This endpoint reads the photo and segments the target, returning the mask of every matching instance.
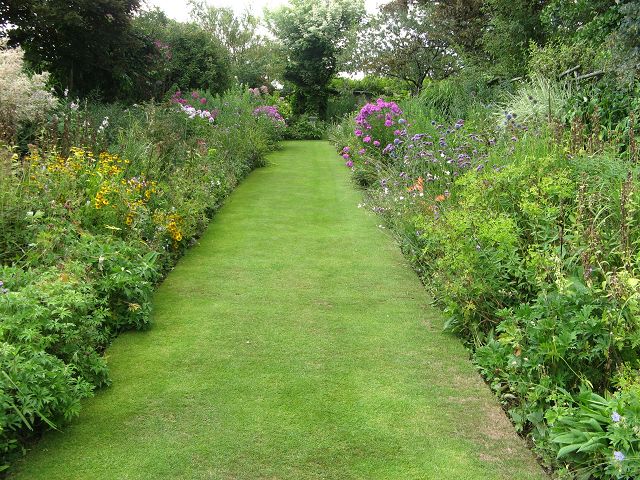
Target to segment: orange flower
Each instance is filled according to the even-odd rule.
[[[446,201],[445,200],[446,198],[444,194],[443,196],[442,194],[435,197],[435,201],[440,202]]]
[[[417,191],[422,192],[423,190],[423,178],[419,176],[416,182],[413,186],[407,188],[407,189],[409,192],[413,191]]]

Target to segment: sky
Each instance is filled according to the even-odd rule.
[[[232,7],[236,12],[240,13],[249,8],[255,13],[261,14],[265,7],[274,8],[287,3],[287,0],[208,0],[208,4],[218,7]],[[186,21],[189,17],[189,8],[187,5],[187,0],[146,0],[147,5],[151,7],[156,6],[165,11],[168,16],[179,21]],[[378,5],[384,3],[384,0],[365,0],[366,7],[369,12],[374,11]]]

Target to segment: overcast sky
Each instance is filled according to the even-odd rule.
[[[249,8],[255,13],[261,14],[265,7],[272,8],[288,3],[286,0],[208,0],[209,4],[219,7],[232,7],[236,12],[240,13]],[[146,0],[147,5],[151,7],[156,6],[165,11],[168,16],[177,20],[183,21],[188,20],[189,14],[189,10],[186,0]],[[373,11],[380,4],[385,2],[382,0],[364,0],[368,11]]]

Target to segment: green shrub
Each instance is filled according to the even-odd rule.
[[[284,133],[284,138],[290,140],[318,140],[326,137],[327,124],[317,118],[304,114],[290,119]]]

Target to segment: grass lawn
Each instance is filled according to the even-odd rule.
[[[356,207],[360,199],[340,159],[326,142],[290,142],[270,158],[270,166],[252,173],[231,197],[203,236],[156,292],[154,324],[149,332],[122,334],[107,352],[114,385],[85,402],[81,417],[59,432],[49,432],[19,465],[13,479],[82,480],[147,479],[292,479],[361,480],[386,479],[543,479],[544,474],[476,372],[458,340],[441,332],[442,318],[432,307],[415,273],[407,265],[392,238],[376,226],[376,217]]]

